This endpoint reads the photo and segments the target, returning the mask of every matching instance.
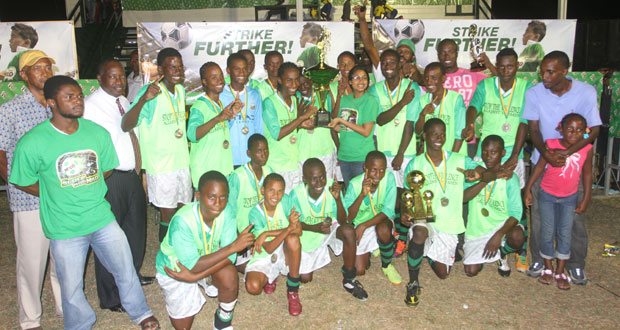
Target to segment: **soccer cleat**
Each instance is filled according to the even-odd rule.
[[[269,294],[273,293],[276,289],[276,281],[275,279],[272,283],[268,283],[264,286],[264,290],[265,294]]]
[[[215,330],[232,330],[233,328],[231,322],[232,322],[232,318],[226,322],[221,320],[219,316],[218,317],[219,309],[216,309],[214,317],[213,328]]]
[[[418,296],[419,296],[421,292],[419,284],[416,280],[415,282],[407,284],[405,302],[408,307],[415,307],[419,304],[419,300]]]
[[[498,267],[498,272],[500,276],[505,277],[509,277],[511,272],[511,269],[506,257],[502,258],[501,258],[497,261]]]
[[[372,256],[377,257],[380,255],[380,249],[377,249],[372,252]]]
[[[402,282],[402,278],[398,272],[392,264],[390,264],[386,267],[382,269],[383,273],[387,276],[388,280],[393,284],[398,285]]]
[[[217,287],[213,286],[215,285],[208,284],[206,289],[205,292],[208,297],[213,298],[217,298],[219,293]]]
[[[527,271],[528,267],[527,257],[526,255],[522,256],[518,254],[515,254],[516,260],[515,264],[516,268],[517,271],[520,272],[524,273]]]
[[[302,311],[302,307],[298,293],[299,292],[288,292],[287,295],[289,307],[289,311],[290,315],[294,316],[298,316]]]
[[[584,269],[579,268],[569,269],[568,271],[571,282],[572,282],[577,285],[586,285],[588,280],[583,270]]]
[[[394,258],[398,258],[402,256],[404,253],[406,249],[406,242],[402,240],[397,240],[396,242],[396,246],[392,257]]]
[[[343,283],[343,287],[347,292],[351,293],[354,297],[363,301],[365,301],[368,297],[368,295],[364,288],[360,282],[356,280],[351,281]]]
[[[541,276],[542,273],[544,268],[542,263],[535,262],[531,264],[530,265],[528,269],[527,268],[526,274],[531,277],[537,278],[537,277]]]

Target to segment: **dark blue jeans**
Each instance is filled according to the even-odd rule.
[[[545,259],[555,259],[567,260],[570,258],[572,229],[576,206],[578,202],[578,192],[566,197],[558,197],[546,192],[541,187],[538,197],[539,208],[541,224],[540,239],[540,255]],[[554,241],[558,242],[557,243],[554,250]]]

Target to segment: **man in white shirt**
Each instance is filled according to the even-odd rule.
[[[105,180],[108,190],[106,197],[119,224],[127,237],[133,257],[133,263],[142,285],[152,284],[154,278],[144,277],[139,275],[145,251],[146,235],[146,197],[139,174],[141,170],[141,161],[137,136],[133,130],[129,132],[123,132],[121,128],[121,121],[122,115],[131,105],[124,95],[127,83],[122,65],[116,60],[106,60],[100,64],[97,78],[101,87],[88,97],[85,102],[84,118],[91,120],[105,128],[110,133],[119,161],[119,166],[115,168],[112,175]],[[123,312],[119,295],[113,277],[95,257],[95,271],[97,282],[97,289],[101,308],[119,312]]]
[[[138,50],[134,50],[130,55],[130,64],[132,72],[127,76],[127,98],[131,104],[134,102],[135,97],[142,87],[143,85],[143,81],[139,71],[139,66],[140,64]]]

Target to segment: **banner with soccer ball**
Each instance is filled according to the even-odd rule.
[[[78,78],[78,71],[73,21],[50,21],[48,22],[20,22],[0,23],[0,81],[10,82],[23,81],[19,75],[19,59],[24,52],[31,50],[41,50],[49,56],[54,59],[55,63],[52,67],[54,74],[66,75],[76,79]]]
[[[576,20],[433,20],[401,19],[399,20],[375,20],[373,24],[373,37],[376,47],[380,50],[394,47],[402,39],[409,39],[414,42],[416,49],[416,58],[417,64],[423,67],[432,62],[437,61],[437,53],[436,49],[440,41],[447,38],[453,39],[457,43],[459,50],[457,62],[459,67],[469,68],[472,61],[470,54],[470,47],[472,40],[471,30],[473,24],[476,31],[476,37],[481,43],[482,49],[491,61],[495,63],[495,56],[501,49],[511,47],[519,54],[520,72],[536,72],[539,62],[546,53],[555,50],[565,51],[572,60],[576,27]]]
[[[307,68],[318,63],[317,43],[321,40],[323,26],[330,32],[330,47],[327,52],[326,63],[333,67],[337,67],[337,56],[344,51],[354,52],[354,40],[353,23],[347,22],[239,22],[233,23],[225,22],[166,22],[152,23],[138,23],[138,45],[141,64],[141,72],[146,82],[157,78],[156,58],[159,51],[167,47],[175,48],[181,53],[185,69],[185,80],[184,85],[188,94],[202,93],[202,88],[199,75],[199,68],[205,63],[211,61],[218,63],[225,74],[227,56],[242,49],[249,49],[254,53],[256,62],[252,78],[261,80],[267,76],[263,68],[265,53],[275,50],[283,54],[284,61],[290,61]]]

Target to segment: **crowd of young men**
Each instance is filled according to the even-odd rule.
[[[485,55],[482,60],[494,77],[487,77],[456,66],[457,48],[453,40],[446,39],[438,45],[438,61],[418,72],[413,43],[405,41],[379,55],[367,31],[363,8],[357,8],[363,41],[376,81],[367,92],[377,100],[375,149],[366,155],[361,174],[350,179],[348,186],[339,185],[335,158],[337,143],[329,129],[313,125],[317,102],[295,63],[283,63],[283,55],[274,51],[265,55],[266,80],[253,81],[254,54],[246,50],[230,55],[224,71],[217,63],[207,62],[199,69],[204,92],[193,105],[186,121],[183,59],[178,51],[169,47],[160,51],[157,60],[159,76],[126,99],[127,80],[122,65],[115,60],[102,61],[97,78],[101,87],[84,101],[79,85],[70,78],[51,75],[54,60],[39,50],[24,52],[19,60],[19,74],[29,88],[25,93],[0,107],[0,169],[3,178],[10,182],[10,203],[15,225],[20,326],[25,329],[40,327],[40,292],[49,247],[57,315],[64,315],[65,328],[75,329],[94,324],[95,317],[82,292],[85,259],[89,246],[94,249],[100,308],[125,312],[144,329],[159,328],[140,287],[154,280],[139,274],[145,250],[146,197],[140,172],[145,169],[148,200],[161,212],[156,278],[165,295],[168,314],[175,329],[189,328],[205,301],[199,287],[220,301],[214,316],[214,328],[230,328],[238,293],[238,271],[244,274],[246,290],[252,294],[273,293],[279,275],[285,275],[290,315],[300,315],[302,307],[298,291],[300,282],[311,282],[315,272],[331,261],[329,250],[343,255],[342,288],[363,301],[369,295],[357,279],[370,267],[370,252],[379,251],[382,270],[392,284],[401,284],[401,276],[390,261],[406,253],[409,276],[405,299],[407,306],[418,306],[420,293],[419,272],[423,256],[428,258],[437,277],[447,278],[458,254],[459,234],[464,234],[464,263],[466,275],[475,276],[485,263],[499,262],[498,272],[505,277],[511,272],[505,257],[510,253],[523,253],[527,224],[520,197],[526,179],[522,148],[529,128],[535,149],[533,157],[544,157],[551,166],[562,166],[571,152],[545,149],[544,140],[558,136],[555,127],[564,114],[575,112],[584,115],[593,132],[582,144],[596,140],[600,123],[594,88],[568,78],[569,58],[562,52],[551,52],[541,61],[541,83],[535,86],[517,77],[518,56],[512,48],[500,51],[493,66]],[[426,177],[422,190],[431,190],[434,222],[420,222],[404,209],[399,197],[409,186],[404,178],[418,170]],[[584,262],[587,245],[584,215],[575,217],[573,253],[567,267],[575,284],[585,284]],[[357,60],[346,54],[337,58],[342,77],[332,84],[332,104],[351,89],[347,77]],[[533,260],[526,274],[538,277],[543,270],[537,243],[540,220],[533,209],[529,241]],[[137,74],[137,54],[132,54],[132,81]],[[472,86],[455,86],[458,81],[475,82]],[[468,74],[471,79],[453,79]]]

